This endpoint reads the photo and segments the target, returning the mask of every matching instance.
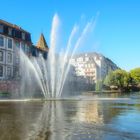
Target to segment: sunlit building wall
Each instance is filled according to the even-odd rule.
[[[114,63],[109,59],[100,54],[96,53],[82,53],[84,54],[80,54],[75,56],[71,59],[71,63],[75,68],[77,77],[78,76],[82,76],[89,79],[94,82],[96,83],[98,80],[102,80],[108,73],[108,72],[113,70],[118,69],[117,65]]]

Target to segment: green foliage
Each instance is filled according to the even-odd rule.
[[[98,81],[97,82],[95,88],[96,91],[101,91],[102,89],[102,81],[100,80]]]
[[[110,71],[109,73],[105,78],[103,84],[107,86],[111,86],[114,82],[112,81],[114,81],[113,72],[114,71]]]
[[[132,79],[133,84],[140,84],[140,68],[136,68],[130,71],[130,75]]]
[[[104,81],[104,84],[107,86],[115,86],[119,88],[117,89],[121,89],[119,90],[126,88],[128,88],[129,83],[131,78],[130,77],[129,73],[126,72],[126,71],[119,69],[114,71],[113,71],[109,73],[106,77]]]
[[[119,69],[114,71],[110,72],[109,73],[106,77],[104,81],[104,85],[108,87],[112,87],[114,86],[121,90],[130,90],[128,89],[134,90],[138,90],[136,89],[140,90],[140,68],[136,68],[132,70],[129,73],[124,70]]]

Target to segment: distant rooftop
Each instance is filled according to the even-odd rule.
[[[94,56],[101,57],[99,56],[104,57],[103,55],[95,52],[84,52],[86,53],[81,53],[74,55],[74,58],[82,57],[86,57],[86,56],[90,57]]]
[[[86,53],[81,53],[74,55],[73,59],[74,58],[76,58],[83,57],[85,60],[85,57],[89,57],[90,58],[89,61],[93,61],[95,59],[92,59],[94,55],[95,56],[98,58],[101,57],[105,59],[107,61],[116,65],[117,66],[112,60],[99,53],[95,52],[84,52]]]

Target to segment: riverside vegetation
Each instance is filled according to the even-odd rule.
[[[136,68],[132,70],[129,71],[131,72],[128,72],[124,70],[120,69],[118,69],[114,71],[110,71],[107,76],[106,76],[104,80],[100,81],[97,82],[96,87],[96,91],[100,91],[98,90],[103,89],[114,90],[114,89],[122,92],[127,91],[139,91],[140,89],[140,68]]]

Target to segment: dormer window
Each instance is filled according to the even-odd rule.
[[[10,35],[11,37],[12,33],[12,28],[8,28],[8,35]]]
[[[25,40],[25,33],[22,32],[22,39]]]
[[[0,33],[3,33],[3,25],[0,24]]]

